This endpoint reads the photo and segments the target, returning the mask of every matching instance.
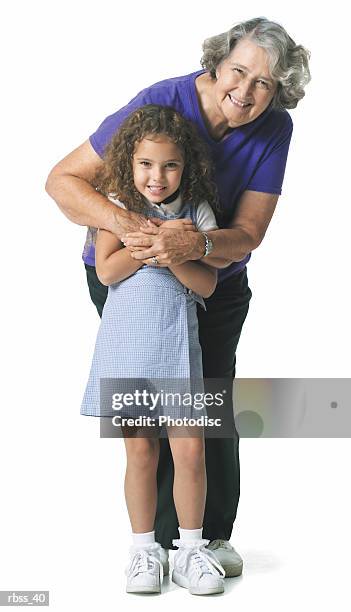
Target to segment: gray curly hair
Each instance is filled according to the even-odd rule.
[[[280,24],[270,21],[264,17],[259,17],[236,24],[229,31],[206,39],[203,44],[203,55],[200,64],[209,71],[211,78],[216,79],[216,67],[225,59],[226,59],[239,41],[244,38],[248,38],[258,45],[266,50],[268,54],[271,76],[277,83],[277,89],[272,101],[272,105],[277,108],[284,108],[288,109],[295,108],[297,104],[305,95],[304,88],[311,78],[308,62],[310,57],[310,52],[301,45],[297,45]]]

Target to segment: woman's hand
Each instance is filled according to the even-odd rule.
[[[149,227],[152,226],[156,227],[162,224],[162,220],[154,217],[151,221],[145,216],[143,214],[116,207],[115,221],[116,225],[114,233],[121,238],[121,241],[124,242],[124,239],[127,232],[137,232],[141,228]]]
[[[190,220],[169,220],[162,223],[161,227],[156,227],[149,224],[149,227],[141,227],[139,232],[128,232],[123,242],[130,251],[133,258],[149,265],[155,265],[151,258],[156,256],[158,261],[158,266],[163,267],[182,264],[186,261],[200,259],[203,255],[205,247],[205,239],[203,235],[195,230]],[[175,227],[175,223],[182,221],[181,226]],[[173,223],[170,227],[165,226],[166,222],[168,224]]]

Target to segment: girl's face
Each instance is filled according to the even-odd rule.
[[[133,174],[135,187],[144,197],[153,202],[160,203],[175,192],[179,188],[184,167],[184,161],[180,150],[176,144],[169,140],[167,136],[161,135],[146,137],[143,140],[136,144],[133,159]]]

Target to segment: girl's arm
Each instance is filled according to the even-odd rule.
[[[169,266],[169,268],[182,284],[193,291],[206,298],[210,297],[216,288],[217,282],[217,270],[201,261],[188,261],[182,264]]]
[[[105,229],[99,229],[97,235],[95,248],[96,258],[96,272],[99,279],[102,284],[107,286],[125,279],[130,276],[143,266],[143,262],[132,258],[129,250],[123,247],[122,243],[116,236],[116,235]]]

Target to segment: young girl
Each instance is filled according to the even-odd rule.
[[[90,374],[81,408],[81,414],[96,416],[115,416],[116,412],[106,400],[101,379],[113,379],[119,390],[124,392],[129,383],[142,389],[146,381],[152,381],[151,388],[157,387],[157,380],[179,381],[180,386],[194,388],[193,381],[202,379],[202,360],[196,311],[197,302],[205,308],[203,297],[209,297],[214,291],[217,280],[216,270],[200,261],[192,261],[167,267],[158,267],[157,257],[144,262],[133,259],[130,252],[114,234],[100,228],[96,241],[96,272],[101,282],[109,287],[96,343]],[[216,207],[216,194],[206,150],[193,125],[169,107],[147,105],[132,113],[124,122],[107,148],[103,167],[96,179],[96,187],[117,205],[161,220],[160,228],[177,228],[204,232],[217,229],[216,219],[211,206]],[[183,427],[180,435],[175,426],[166,425],[174,464],[174,500],[178,518],[180,539],[172,542],[179,548],[174,557],[173,581],[195,594],[208,594],[224,592],[224,571],[214,555],[206,546],[210,542],[202,538],[202,525],[206,495],[205,451],[203,429]],[[127,592],[160,592],[161,577],[168,572],[167,552],[155,540],[154,524],[157,496],[156,476],[159,452],[159,439],[144,428],[131,427],[129,420],[123,429],[127,458],[125,482],[125,496],[132,529],[131,559],[127,569]],[[146,411],[145,406],[129,405],[118,416],[134,417]],[[192,407],[181,406],[177,414],[195,416]]]

